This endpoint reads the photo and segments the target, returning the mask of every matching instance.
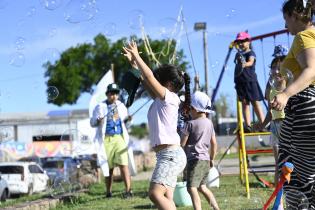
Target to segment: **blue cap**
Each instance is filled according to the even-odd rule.
[[[282,45],[278,45],[276,46],[275,46],[273,55],[271,56],[276,57],[286,56],[288,53],[288,48],[286,46]]]

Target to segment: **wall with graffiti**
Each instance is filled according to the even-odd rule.
[[[33,156],[42,157],[46,157],[67,156],[71,156],[71,144],[68,142],[64,141],[60,141],[38,142],[26,143],[11,141],[6,141],[8,142],[1,143],[0,146],[0,159],[11,159],[15,160],[19,159],[23,157],[29,157]]]

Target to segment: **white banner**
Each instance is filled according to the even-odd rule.
[[[96,105],[106,99],[106,95],[105,93],[108,85],[114,82],[112,72],[113,71],[109,70],[107,72],[99,82],[96,86],[95,90],[92,95],[89,104],[89,116],[91,119],[93,112],[93,111]]]

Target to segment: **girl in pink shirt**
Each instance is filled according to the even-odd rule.
[[[186,99],[185,103],[190,106],[190,92],[189,85],[190,79],[188,75],[177,67],[172,65],[162,65],[155,70],[154,74],[148,66],[143,61],[139,54],[136,43],[133,40],[129,45],[123,48],[125,55],[128,59],[133,67],[140,70],[142,77],[142,82],[146,89],[154,100],[148,112],[148,120],[151,145],[156,153],[157,162],[152,176],[149,191],[149,197],[159,210],[174,210],[176,207],[173,201],[173,194],[177,180],[177,176],[184,170],[186,163],[186,155],[180,145],[180,138],[177,132],[177,128],[178,110],[180,102],[179,98],[177,94],[185,84]]]

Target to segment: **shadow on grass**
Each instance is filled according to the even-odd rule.
[[[249,187],[252,188],[269,188],[267,187],[262,183],[260,182],[251,182],[253,183],[249,183]]]
[[[134,209],[155,209],[157,208],[153,205],[149,204],[145,205],[142,205],[134,206]]]
[[[134,192],[133,195],[137,197],[144,198],[148,198],[148,192],[146,191],[136,191],[138,192]]]

